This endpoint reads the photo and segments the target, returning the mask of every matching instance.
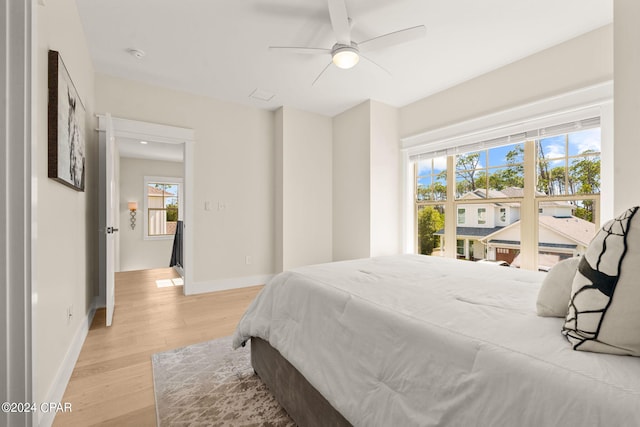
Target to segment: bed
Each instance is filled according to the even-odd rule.
[[[331,263],[299,268],[279,274],[262,290],[239,322],[234,338],[236,348],[251,338],[254,368],[297,423],[302,426],[323,425],[394,426],[595,426],[599,425],[640,426],[640,358],[575,351],[561,333],[564,319],[539,317],[536,313],[536,297],[545,274],[486,264],[417,255],[402,255]]]

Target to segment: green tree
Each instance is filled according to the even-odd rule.
[[[566,194],[567,185],[564,166],[557,166],[548,171],[548,179],[547,190],[546,194],[551,195],[559,195]]]
[[[447,186],[440,181],[436,181],[429,186],[419,185],[416,189],[416,198],[418,201],[427,200],[446,200]],[[436,179],[440,179],[443,175],[446,183],[446,171],[440,174],[436,175]]]
[[[505,158],[507,167],[498,171],[498,178],[494,188],[500,190],[504,188],[511,187],[524,188],[524,144],[516,144],[514,148],[505,154]],[[498,188],[499,185],[502,188]]]
[[[431,193],[429,187],[425,187],[424,185],[418,185],[416,189],[416,199],[419,201],[425,200],[429,200],[431,196]]]
[[[599,157],[589,156],[573,162],[569,169],[569,179],[571,183],[571,189],[573,194],[596,194],[600,192],[600,171],[601,163]],[[588,221],[593,222],[594,218],[594,210],[595,208],[593,200],[586,200],[577,203],[574,215]],[[583,154],[593,153],[593,151],[585,151]]]
[[[418,215],[419,253],[430,256],[434,249],[440,245],[440,236],[435,235],[436,232],[444,227],[444,214],[439,211],[438,209],[431,206],[425,206],[420,209]]]
[[[537,158],[538,174],[537,186],[537,190],[548,195],[553,195],[552,189],[550,188],[551,182],[549,167],[549,162],[546,157],[542,143],[538,142],[536,143],[537,147],[538,159]]]
[[[583,159],[575,161],[572,164],[569,168],[569,174],[571,182],[575,185],[574,194],[590,194],[599,193],[600,189],[600,168],[601,166],[599,157],[584,157]],[[591,151],[587,151],[582,154],[587,154]]]
[[[485,188],[487,184],[478,187],[478,178],[477,174],[481,171],[477,170],[480,158],[480,152],[466,154],[458,155],[456,161],[456,173],[458,177],[462,178],[462,181],[458,181],[457,186],[457,190],[460,196],[461,195],[469,191],[474,191],[478,188]]]
[[[166,207],[166,220],[170,222],[174,222],[178,220],[178,205],[176,204],[168,204]]]
[[[585,220],[590,222],[594,222],[594,215],[593,210],[594,208],[592,200],[585,200],[576,207],[574,214],[577,217]]]

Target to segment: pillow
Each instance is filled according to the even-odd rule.
[[[546,275],[539,290],[537,302],[536,306],[538,315],[544,317],[566,317],[568,313],[568,305],[571,297],[572,285],[577,269],[580,258],[570,258],[559,262],[552,267]]]
[[[640,207],[633,207],[604,225],[591,242],[585,254],[581,259],[573,282],[569,309],[563,329],[563,333],[576,350],[581,350],[626,355],[640,356],[640,215],[635,215]]]

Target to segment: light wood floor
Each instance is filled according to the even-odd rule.
[[[105,313],[103,309],[97,312],[66,390],[63,401],[72,403],[72,413],[58,413],[53,426],[83,426],[100,425],[123,426],[155,426],[155,414],[151,354],[232,334],[239,319],[262,286],[184,297],[182,287],[157,288],[155,280],[178,276],[171,268],[120,273],[116,277],[116,304],[112,327],[105,326]]]

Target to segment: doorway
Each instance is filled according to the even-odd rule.
[[[189,258],[193,242],[192,218],[193,170],[193,130],[189,129],[112,117],[113,133],[118,154],[115,159],[116,193],[115,215],[117,232],[115,243],[114,272],[168,267],[171,261],[178,219],[182,230],[182,260],[179,272],[182,277],[183,293],[188,294],[192,270]],[[101,266],[100,303],[106,302],[106,269]],[[159,218],[164,217],[163,228],[149,228],[149,219]],[[153,194],[148,184],[154,184],[155,193],[160,193],[162,208],[155,205],[158,194]]]

